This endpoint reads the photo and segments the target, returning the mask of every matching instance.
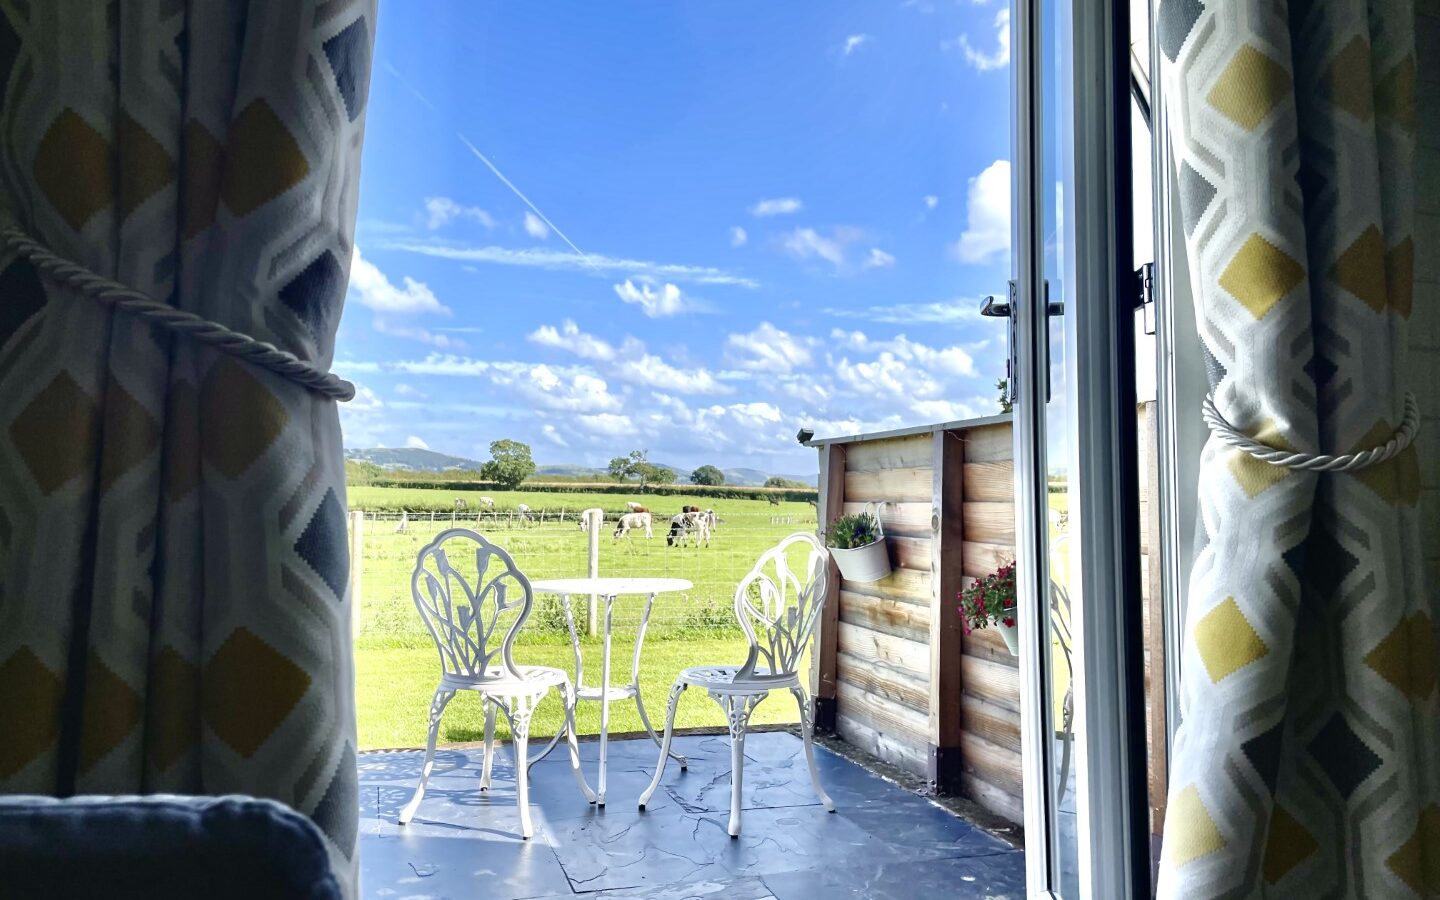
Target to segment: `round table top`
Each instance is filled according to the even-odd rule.
[[[543,579],[531,581],[534,591],[559,594],[596,594],[604,596],[612,596],[639,594],[654,594],[689,590],[694,586],[690,580],[673,578],[633,577],[604,577],[584,578]]]

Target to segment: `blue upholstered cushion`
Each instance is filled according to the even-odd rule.
[[[7,897],[66,898],[296,898],[326,900],[342,896],[332,873],[323,840],[314,824],[281,803],[241,796],[203,797],[169,795],[56,798],[0,795],[0,893]]]

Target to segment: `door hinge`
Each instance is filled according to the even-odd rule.
[[[1145,335],[1156,335],[1156,316],[1154,282],[1154,262],[1147,262],[1135,271],[1135,284],[1134,309],[1142,311],[1143,328]]]

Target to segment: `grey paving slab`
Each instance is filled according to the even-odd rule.
[[[1024,854],[1018,850],[1000,854],[923,861],[875,862],[834,866],[818,871],[798,871],[766,875],[762,877],[777,900],[844,900],[850,898],[869,900],[916,900],[920,898],[956,898],[960,900],[1022,900],[1026,897],[1024,879]]]
[[[821,780],[839,808],[827,815],[813,792],[800,740],[788,733],[755,733],[747,738],[743,802],[745,830],[737,840],[726,834],[730,794],[730,749],[727,735],[677,738],[676,747],[692,759],[688,773],[672,763],[645,814],[634,807],[659,756],[650,740],[615,741],[610,746],[609,806],[601,809],[586,802],[574,782],[563,748],[531,769],[531,812],[536,832],[530,841],[520,840],[513,762],[507,745],[497,754],[491,792],[478,791],[482,752],[476,748],[440,750],[425,799],[411,824],[399,827],[396,818],[417,784],[423,753],[407,751],[362,754],[359,760],[362,887],[364,897],[544,900],[578,896],[600,900],[682,900],[725,897],[729,900],[814,900],[832,897],[888,897],[887,878],[903,884],[905,900],[929,897],[1006,897],[1012,876],[1023,880],[1023,857],[1000,840],[844,758],[817,746]],[[581,744],[586,773],[593,785],[598,746],[591,740]]]
[[[733,840],[726,832],[727,814],[652,816],[644,813],[610,814],[603,818],[555,822],[554,851],[576,891],[644,887],[804,869],[816,870],[855,858],[899,860],[904,855],[842,818],[817,806],[751,810],[745,813],[743,834]]]
[[[478,898],[518,898],[570,892],[570,884],[550,848],[543,843],[468,831],[452,834],[362,835],[360,842],[361,892],[366,898],[408,898],[412,900],[474,900]]]
[[[574,900],[578,897],[588,900],[775,900],[774,896],[763,880],[757,877],[743,877],[730,879],[703,880],[695,882],[642,888],[597,891],[578,894],[571,892],[532,900]]]

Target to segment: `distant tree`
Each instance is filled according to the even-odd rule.
[[[648,462],[648,450],[632,450],[628,456],[612,458],[607,469],[613,479],[620,482],[638,481],[642,492],[649,484],[666,484],[673,483],[677,476],[674,470]]]
[[[513,490],[536,471],[536,465],[533,460],[530,446],[524,443],[507,439],[502,439],[490,443],[491,459],[483,464],[480,471],[481,478],[499,484],[505,488]]]
[[[354,485],[370,485],[386,473],[379,465],[372,462],[353,460],[346,460],[345,467],[347,484]]]
[[[999,393],[998,402],[1002,413],[1012,413],[1013,397],[1010,393],[1008,379],[999,379],[996,383],[996,387]]]
[[[614,481],[621,482],[627,481],[633,473],[630,467],[630,458],[623,456],[619,456],[611,459],[608,465],[608,470],[609,474]]]
[[[725,477],[722,471],[716,466],[707,464],[699,467],[692,472],[690,478],[691,482],[697,485],[713,486],[724,485]]]
[[[779,476],[770,476],[764,483],[764,487],[769,488],[798,489],[806,489],[810,487],[808,484],[794,479],[789,479]]]

